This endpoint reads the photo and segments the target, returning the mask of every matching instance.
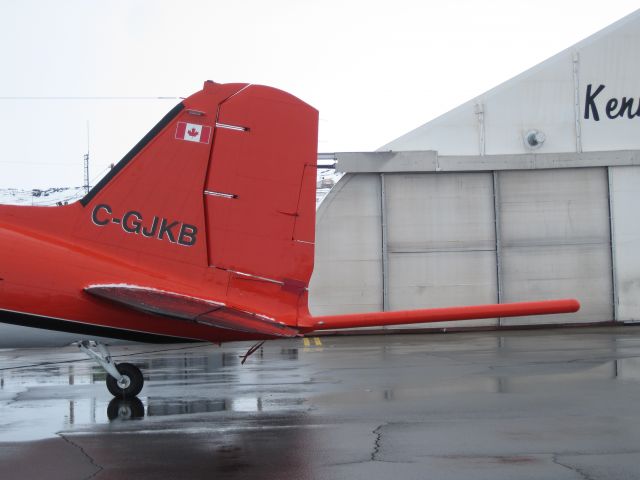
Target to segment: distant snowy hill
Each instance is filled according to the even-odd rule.
[[[71,203],[83,197],[85,193],[84,187],[56,187],[58,188],[38,189],[27,190],[8,188],[0,188],[0,204],[24,205],[43,206],[54,206],[62,204]]]

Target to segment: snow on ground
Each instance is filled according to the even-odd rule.
[[[316,208],[318,208],[322,201],[324,199],[331,189],[339,180],[343,175],[343,173],[339,172],[332,168],[333,169],[318,169],[317,180],[316,203]]]
[[[53,187],[55,188],[24,190],[22,189],[4,188],[0,188],[0,204],[22,205],[43,206],[54,206],[62,204],[71,203],[83,197],[85,193],[84,187]]]

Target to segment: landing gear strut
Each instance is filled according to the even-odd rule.
[[[123,398],[131,398],[137,396],[140,392],[144,383],[144,378],[139,368],[134,365],[127,363],[122,363],[116,364],[112,359],[105,345],[98,342],[84,340],[76,343],[79,348],[91,358],[97,362],[108,374],[106,381],[107,387],[110,393],[116,397]]]

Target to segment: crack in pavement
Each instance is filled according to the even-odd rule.
[[[558,458],[558,454],[553,454],[552,459],[553,463],[554,463],[564,468],[566,468],[578,474],[585,480],[595,480],[594,478],[588,475],[588,474],[577,467],[572,466],[567,464],[561,463]]]
[[[381,444],[382,428],[387,424],[381,424],[371,432],[376,436],[374,443],[373,451],[372,451],[370,459],[372,461],[378,461],[378,459],[376,458],[380,451]]]
[[[72,441],[62,433],[57,433],[57,435],[70,445],[74,447],[79,450],[82,454],[84,456],[89,460],[90,464],[96,468],[97,470],[83,480],[88,480],[95,477],[99,473],[105,468],[95,462],[91,455],[88,454],[84,449],[84,448],[77,444]]]

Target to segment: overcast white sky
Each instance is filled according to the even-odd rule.
[[[319,152],[372,150],[548,58],[638,8],[638,2],[629,0],[485,0],[418,1],[414,0],[245,0],[241,1],[85,0],[0,0],[0,97],[85,96],[187,96],[200,89],[203,81],[260,83],[287,90],[320,110]],[[83,155],[87,150],[86,121],[90,121],[91,177],[95,177],[118,160],[179,100],[0,100],[0,187],[33,188],[83,185]]]

